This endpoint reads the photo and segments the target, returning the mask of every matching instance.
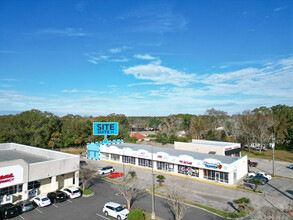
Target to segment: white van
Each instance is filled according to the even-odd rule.
[[[104,167],[99,170],[98,169],[98,174],[102,175],[108,173],[115,171],[113,170],[115,169],[111,166],[106,166],[108,167]]]

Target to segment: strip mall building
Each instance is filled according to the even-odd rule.
[[[0,145],[0,204],[15,202],[19,200],[25,200],[40,194],[41,195],[45,195],[50,192],[74,185],[79,186],[79,166],[80,156],[43,149],[14,143],[5,143]]]
[[[87,158],[106,161],[110,162],[123,163],[139,167],[151,169],[153,165],[154,169],[155,170],[167,172],[184,176],[187,175],[202,180],[222,183],[230,185],[236,184],[240,180],[247,175],[248,170],[247,161],[247,156],[241,157],[225,156],[221,153],[217,154],[213,153],[211,154],[198,152],[194,150],[183,150],[171,148],[157,147],[153,147],[149,145],[145,145],[124,143],[121,139],[117,141],[111,141],[107,144],[99,143],[92,143],[87,145]],[[215,148],[220,148],[221,152],[225,152],[225,148],[219,144],[215,144]],[[203,142],[201,147],[204,147]],[[187,145],[182,146],[187,148]],[[181,147],[179,143],[179,149]],[[190,144],[191,149],[193,149]]]

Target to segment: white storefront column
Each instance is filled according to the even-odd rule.
[[[75,174],[75,186],[78,187],[79,187],[79,171],[76,171]]]
[[[52,192],[56,190],[57,190],[57,189],[56,185],[57,187],[56,176],[52,176],[51,179],[51,190]]]
[[[176,164],[174,164],[174,173],[178,174],[178,165]]]
[[[203,171],[204,170],[199,168],[199,178],[202,179],[204,178]]]
[[[139,158],[135,158],[135,165],[138,166]]]
[[[28,183],[23,183],[22,188],[22,200],[27,200],[28,198]]]

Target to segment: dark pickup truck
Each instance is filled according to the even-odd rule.
[[[255,162],[248,160],[248,166],[251,167],[255,167],[259,164],[256,162]]]

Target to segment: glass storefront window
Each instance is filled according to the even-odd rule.
[[[152,165],[152,161],[147,159],[138,158],[138,164],[139,166],[150,167],[151,169]]]
[[[162,162],[157,161],[157,168],[158,170],[162,170],[170,172],[174,172],[174,164],[173,164]]]
[[[0,189],[0,196],[9,195],[11,195],[17,193],[22,192],[22,184],[20,184],[18,185],[12,186]]]
[[[120,161],[120,155],[115,154],[111,154],[111,160],[118,161]]]
[[[180,165],[178,165],[178,173],[179,173],[187,175],[199,177],[199,168],[186,166]]]
[[[135,159],[136,161],[135,157],[126,156],[122,156],[122,162],[124,163],[128,163],[136,165],[135,164]]]
[[[109,157],[109,153],[107,153],[101,152],[100,154],[100,158],[103,159],[107,159],[108,161]]]
[[[228,173],[224,172],[217,171],[213,170],[204,169],[203,172],[204,170],[204,178],[211,180],[227,183],[228,183]]]

